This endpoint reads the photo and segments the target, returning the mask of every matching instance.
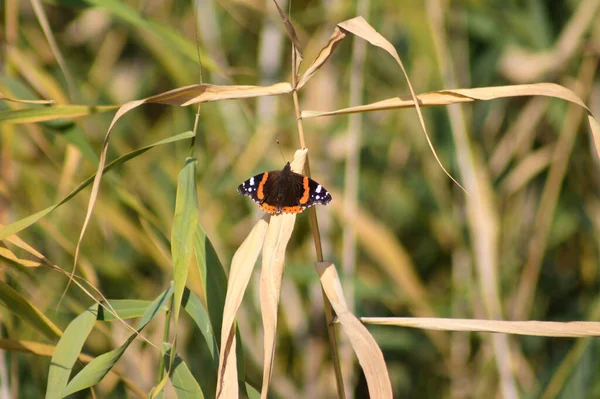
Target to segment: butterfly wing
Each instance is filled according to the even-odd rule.
[[[330,202],[332,198],[328,191],[317,182],[303,175],[292,173],[291,178],[292,180],[290,184],[282,185],[290,188],[282,195],[283,199],[280,212],[285,213],[297,213],[301,212],[307,208],[317,204],[326,204]]]
[[[271,192],[272,186],[277,179],[280,173],[279,171],[273,171],[269,172],[266,172],[253,176],[238,186],[238,194],[249,196],[254,201],[259,204],[261,204],[265,201],[267,193]]]
[[[317,182],[305,176],[290,171],[289,162],[282,171],[275,171],[265,172],[254,176],[243,182],[238,188],[239,193],[250,197],[258,204],[263,211],[273,214],[288,213],[298,213],[313,205],[320,204],[324,205],[330,202],[332,198],[328,191]]]

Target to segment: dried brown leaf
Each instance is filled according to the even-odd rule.
[[[297,214],[283,214],[271,217],[264,242],[262,266],[260,282],[260,298],[264,335],[264,348],[263,357],[264,361],[263,378],[261,397],[267,398],[270,381],[272,373],[275,348],[278,308],[281,289],[281,283],[284,269],[285,251],[293,230]],[[307,150],[303,149],[296,152],[294,160],[291,164],[292,170],[297,173],[302,172],[306,158]]]
[[[266,215],[259,220],[250,233],[235,253],[231,265],[223,315],[221,334],[221,346],[219,356],[218,378],[216,398],[238,398],[238,386],[235,329],[234,323],[236,314],[242,300],[266,234],[270,215]]]
[[[396,61],[402,71],[407,83],[418,117],[422,129],[430,149],[437,163],[447,176],[464,191],[467,192],[462,186],[446,169],[439,158],[429,137],[416,95],[413,88],[405,68],[398,54],[393,45],[375,30],[364,18],[360,16],[337,24],[340,28],[362,38],[370,43],[387,51]]]
[[[469,102],[479,100],[486,101],[501,98],[525,96],[544,96],[562,99],[578,105],[585,109],[589,114],[588,119],[595,144],[597,152],[600,156],[600,126],[584,102],[574,92],[567,88],[553,83],[537,83],[531,84],[485,87],[479,88],[443,90],[421,94],[417,96],[420,107],[446,105]],[[401,108],[409,108],[415,106],[412,97],[405,96],[392,98],[365,105],[345,108],[332,111],[316,111],[304,110],[301,115],[303,119],[325,116],[339,115],[363,112],[377,111]]]
[[[337,26],[325,47],[321,50],[315,59],[302,76],[296,88],[299,89],[304,86],[329,58],[339,43],[346,37],[346,33],[345,33]]]
[[[296,218],[296,214],[283,214],[271,217],[268,228],[263,249],[263,257],[260,281],[260,298],[264,335],[263,357],[264,362],[261,398],[267,398],[270,380],[272,374],[276,337],[278,307],[281,290],[281,284],[284,267],[285,250],[292,233]]]
[[[358,318],[349,311],[344,296],[340,280],[334,265],[330,262],[317,262],[315,266],[320,277],[322,287],[332,306],[344,332],[346,333],[359,361],[365,376],[367,382],[370,398],[393,398],[391,384],[386,365],[381,350],[372,336]]]
[[[587,107],[579,97],[572,91],[562,86],[552,83],[538,83],[535,84],[487,87],[480,88],[443,90],[420,94],[417,98],[421,107],[447,105],[459,103],[472,102],[476,100],[489,100],[501,98],[521,96],[534,96],[536,95],[559,98],[572,102],[581,106],[588,110]],[[400,108],[409,108],[414,106],[412,98],[408,96],[396,97],[369,104],[341,109],[333,111],[302,111],[302,118],[308,118],[364,112],[386,110]]]
[[[172,105],[187,106],[199,103],[230,99],[236,99],[285,94],[292,91],[292,87],[290,83],[282,82],[267,86],[231,85],[224,85],[202,84],[188,86],[176,89],[150,97],[144,100],[145,103],[155,103]]]
[[[587,322],[583,321],[563,322],[529,321],[514,321],[467,319],[429,318],[381,317],[364,317],[360,320],[367,324],[390,325],[415,328],[428,329],[447,331],[462,331],[502,333],[524,335],[558,337],[579,337],[600,336],[600,322]]]

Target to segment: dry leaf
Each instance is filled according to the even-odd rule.
[[[440,167],[448,177],[464,191],[467,192],[462,186],[446,169],[439,158],[429,137],[416,95],[413,88],[405,68],[398,54],[393,45],[375,30],[363,17],[360,16],[337,24],[340,28],[366,40],[370,43],[387,51],[396,61],[402,71],[407,83],[418,117],[422,129],[430,149],[436,161]]]
[[[386,365],[381,350],[374,339],[363,324],[349,311],[344,298],[340,280],[334,265],[330,262],[317,262],[315,266],[320,277],[322,287],[332,306],[343,330],[347,335],[352,346],[356,354],[365,376],[369,391],[369,397],[373,399],[378,398],[393,398],[391,384]]]
[[[329,58],[337,46],[347,35],[338,27],[336,27],[331,37],[326,45],[319,53],[315,59],[302,76],[297,86],[297,90],[304,86]]]
[[[286,82],[282,82],[267,86],[231,85],[223,85],[201,84],[188,86],[176,89],[150,97],[144,100],[144,103],[154,103],[183,106],[187,106],[199,103],[230,99],[239,99],[284,94],[289,93],[293,90],[291,84]]]
[[[265,237],[270,216],[268,214],[261,218],[235,253],[231,265],[224,308],[221,335],[221,346],[219,356],[218,378],[216,398],[238,398],[237,360],[235,344],[235,316],[242,300]]]
[[[293,230],[297,214],[282,214],[271,217],[263,248],[263,257],[260,284],[260,299],[264,333],[263,372],[263,379],[261,397],[267,398],[270,381],[272,373],[275,349],[278,307],[281,289],[281,283],[284,267],[285,251]],[[296,151],[294,159],[291,165],[292,171],[298,173],[302,172],[306,158],[307,149]]]
[[[370,324],[401,326],[406,327],[450,331],[462,331],[502,333],[524,335],[558,337],[579,337],[600,336],[600,322],[586,322],[582,321],[564,322],[526,321],[513,321],[491,320],[434,318],[376,317],[362,317],[361,321]]]
[[[480,100],[484,101],[501,98],[524,96],[544,96],[562,99],[581,106],[589,113],[588,118],[597,153],[600,157],[600,126],[584,102],[574,92],[567,88],[553,83],[538,83],[532,84],[486,87],[467,89],[461,89],[443,90],[421,94],[417,96],[419,107],[446,105],[469,102]],[[377,111],[401,108],[409,108],[414,106],[414,102],[410,96],[402,96],[388,99],[365,105],[345,108],[332,111],[302,111],[301,115],[303,119],[325,116],[340,115],[362,112]]]
[[[421,107],[447,105],[459,103],[472,102],[476,100],[489,100],[501,98],[521,96],[534,96],[536,95],[559,98],[575,103],[583,107],[589,111],[583,101],[572,91],[562,86],[552,83],[539,83],[535,84],[487,87],[479,88],[443,90],[420,94],[417,98]],[[410,96],[405,96],[401,97],[396,97],[361,106],[350,107],[333,111],[302,111],[302,118],[311,118],[315,117],[347,114],[361,112],[386,110],[400,108],[412,108],[414,103]]]

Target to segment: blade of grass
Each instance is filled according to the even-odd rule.
[[[174,360],[169,375],[172,385],[175,390],[176,394],[179,399],[203,399],[204,395],[200,386],[190,371],[186,364],[179,355],[171,356],[172,347],[167,343],[163,343],[163,350],[165,354],[165,362],[168,362],[168,359],[174,358]]]
[[[348,309],[344,296],[341,283],[335,267],[331,262],[317,262],[315,265],[316,270],[320,277],[321,284],[334,310],[341,327],[348,337],[358,359],[364,373],[367,383],[370,398],[392,398],[393,394],[387,368],[381,350],[372,336],[361,322]]]
[[[93,181],[96,175],[92,175],[78,186],[70,193],[58,203],[25,218],[6,226],[0,227],[0,240],[3,240],[12,235],[30,226],[68,201]],[[187,139],[193,136],[193,132],[184,132],[133,151],[109,163],[102,171],[107,172],[116,166],[120,165],[129,160],[134,158],[155,147]]]
[[[45,399],[58,399],[63,397],[62,392],[66,388],[73,366],[79,355],[88,336],[95,324],[98,314],[98,305],[94,304],[71,322],[65,330],[62,337],[57,344],[51,361],[48,376],[48,380]]]
[[[200,224],[198,224],[195,237],[194,248],[197,267],[201,276],[205,302],[207,306],[211,324],[217,344],[217,348],[220,347],[221,329],[227,291],[227,277],[224,269],[211,242]]]
[[[62,392],[63,397],[95,385],[102,380],[107,373],[112,369],[128,347],[138,336],[139,332],[144,328],[165,305],[168,300],[173,296],[173,286],[172,286],[154,300],[147,308],[137,326],[137,333],[131,335],[122,346],[111,351],[105,353],[97,357],[83,368],[68,384]]]
[[[481,332],[502,333],[535,336],[560,337],[581,337],[600,336],[600,322],[579,321],[565,322],[527,321],[513,321],[469,319],[428,318],[409,317],[361,317],[361,321],[368,324],[372,324],[397,326],[445,331],[460,331]]]
[[[221,334],[217,388],[216,398],[233,398],[238,397],[238,373],[236,367],[237,360],[236,353],[236,343],[234,322],[236,313],[240,305],[253,269],[263,244],[270,216],[265,214],[257,223],[236,252],[232,260],[223,315]]]
[[[291,237],[297,214],[283,214],[271,217],[264,242],[263,249],[262,267],[260,281],[260,301],[264,335],[263,358],[263,376],[261,398],[267,398],[272,373],[276,338],[278,306],[281,289],[281,281],[283,274],[286,247]],[[295,164],[296,171],[302,171],[302,165]]]
[[[0,300],[6,309],[18,316],[33,327],[36,331],[50,339],[54,340],[58,338],[62,335],[62,331],[38,309],[29,301],[18,292],[4,282],[0,282]]]
[[[188,158],[183,169],[179,172],[176,197],[176,201],[171,240],[171,250],[173,266],[174,293],[173,298],[173,307],[174,325],[178,326],[179,315],[184,291],[188,276],[189,266],[192,259],[194,241],[198,224],[198,203],[195,180],[195,176],[197,161],[192,158]],[[173,340],[173,347],[175,344],[176,334]]]

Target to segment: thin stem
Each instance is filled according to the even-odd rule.
[[[329,343],[335,372],[338,397],[341,399],[345,399],[345,393],[342,373],[337,340],[333,320],[333,309],[331,304],[324,291],[322,291]],[[315,208],[309,208],[310,219],[313,235],[317,260],[323,262],[323,254],[317,218]],[[306,147],[303,127],[299,104],[297,91],[293,89],[292,94],[297,123],[299,138],[301,149]],[[310,177],[310,173],[309,158],[307,153],[305,168],[305,175]]]
[[[197,133],[197,126],[198,128],[200,109],[201,105],[199,103],[198,105],[197,112],[196,112],[193,130],[194,134],[191,139],[190,143],[189,156],[193,157],[194,153],[196,137]]]
[[[173,296],[170,297],[168,309],[166,313],[166,318],[164,327],[163,334],[162,342],[168,342],[170,332],[170,328],[172,315],[172,308],[174,303],[173,300]],[[164,377],[165,362],[164,357],[162,353],[162,348],[161,353],[159,361],[159,368],[158,372],[157,383],[160,383]],[[175,351],[174,347],[172,347],[170,351]]]

